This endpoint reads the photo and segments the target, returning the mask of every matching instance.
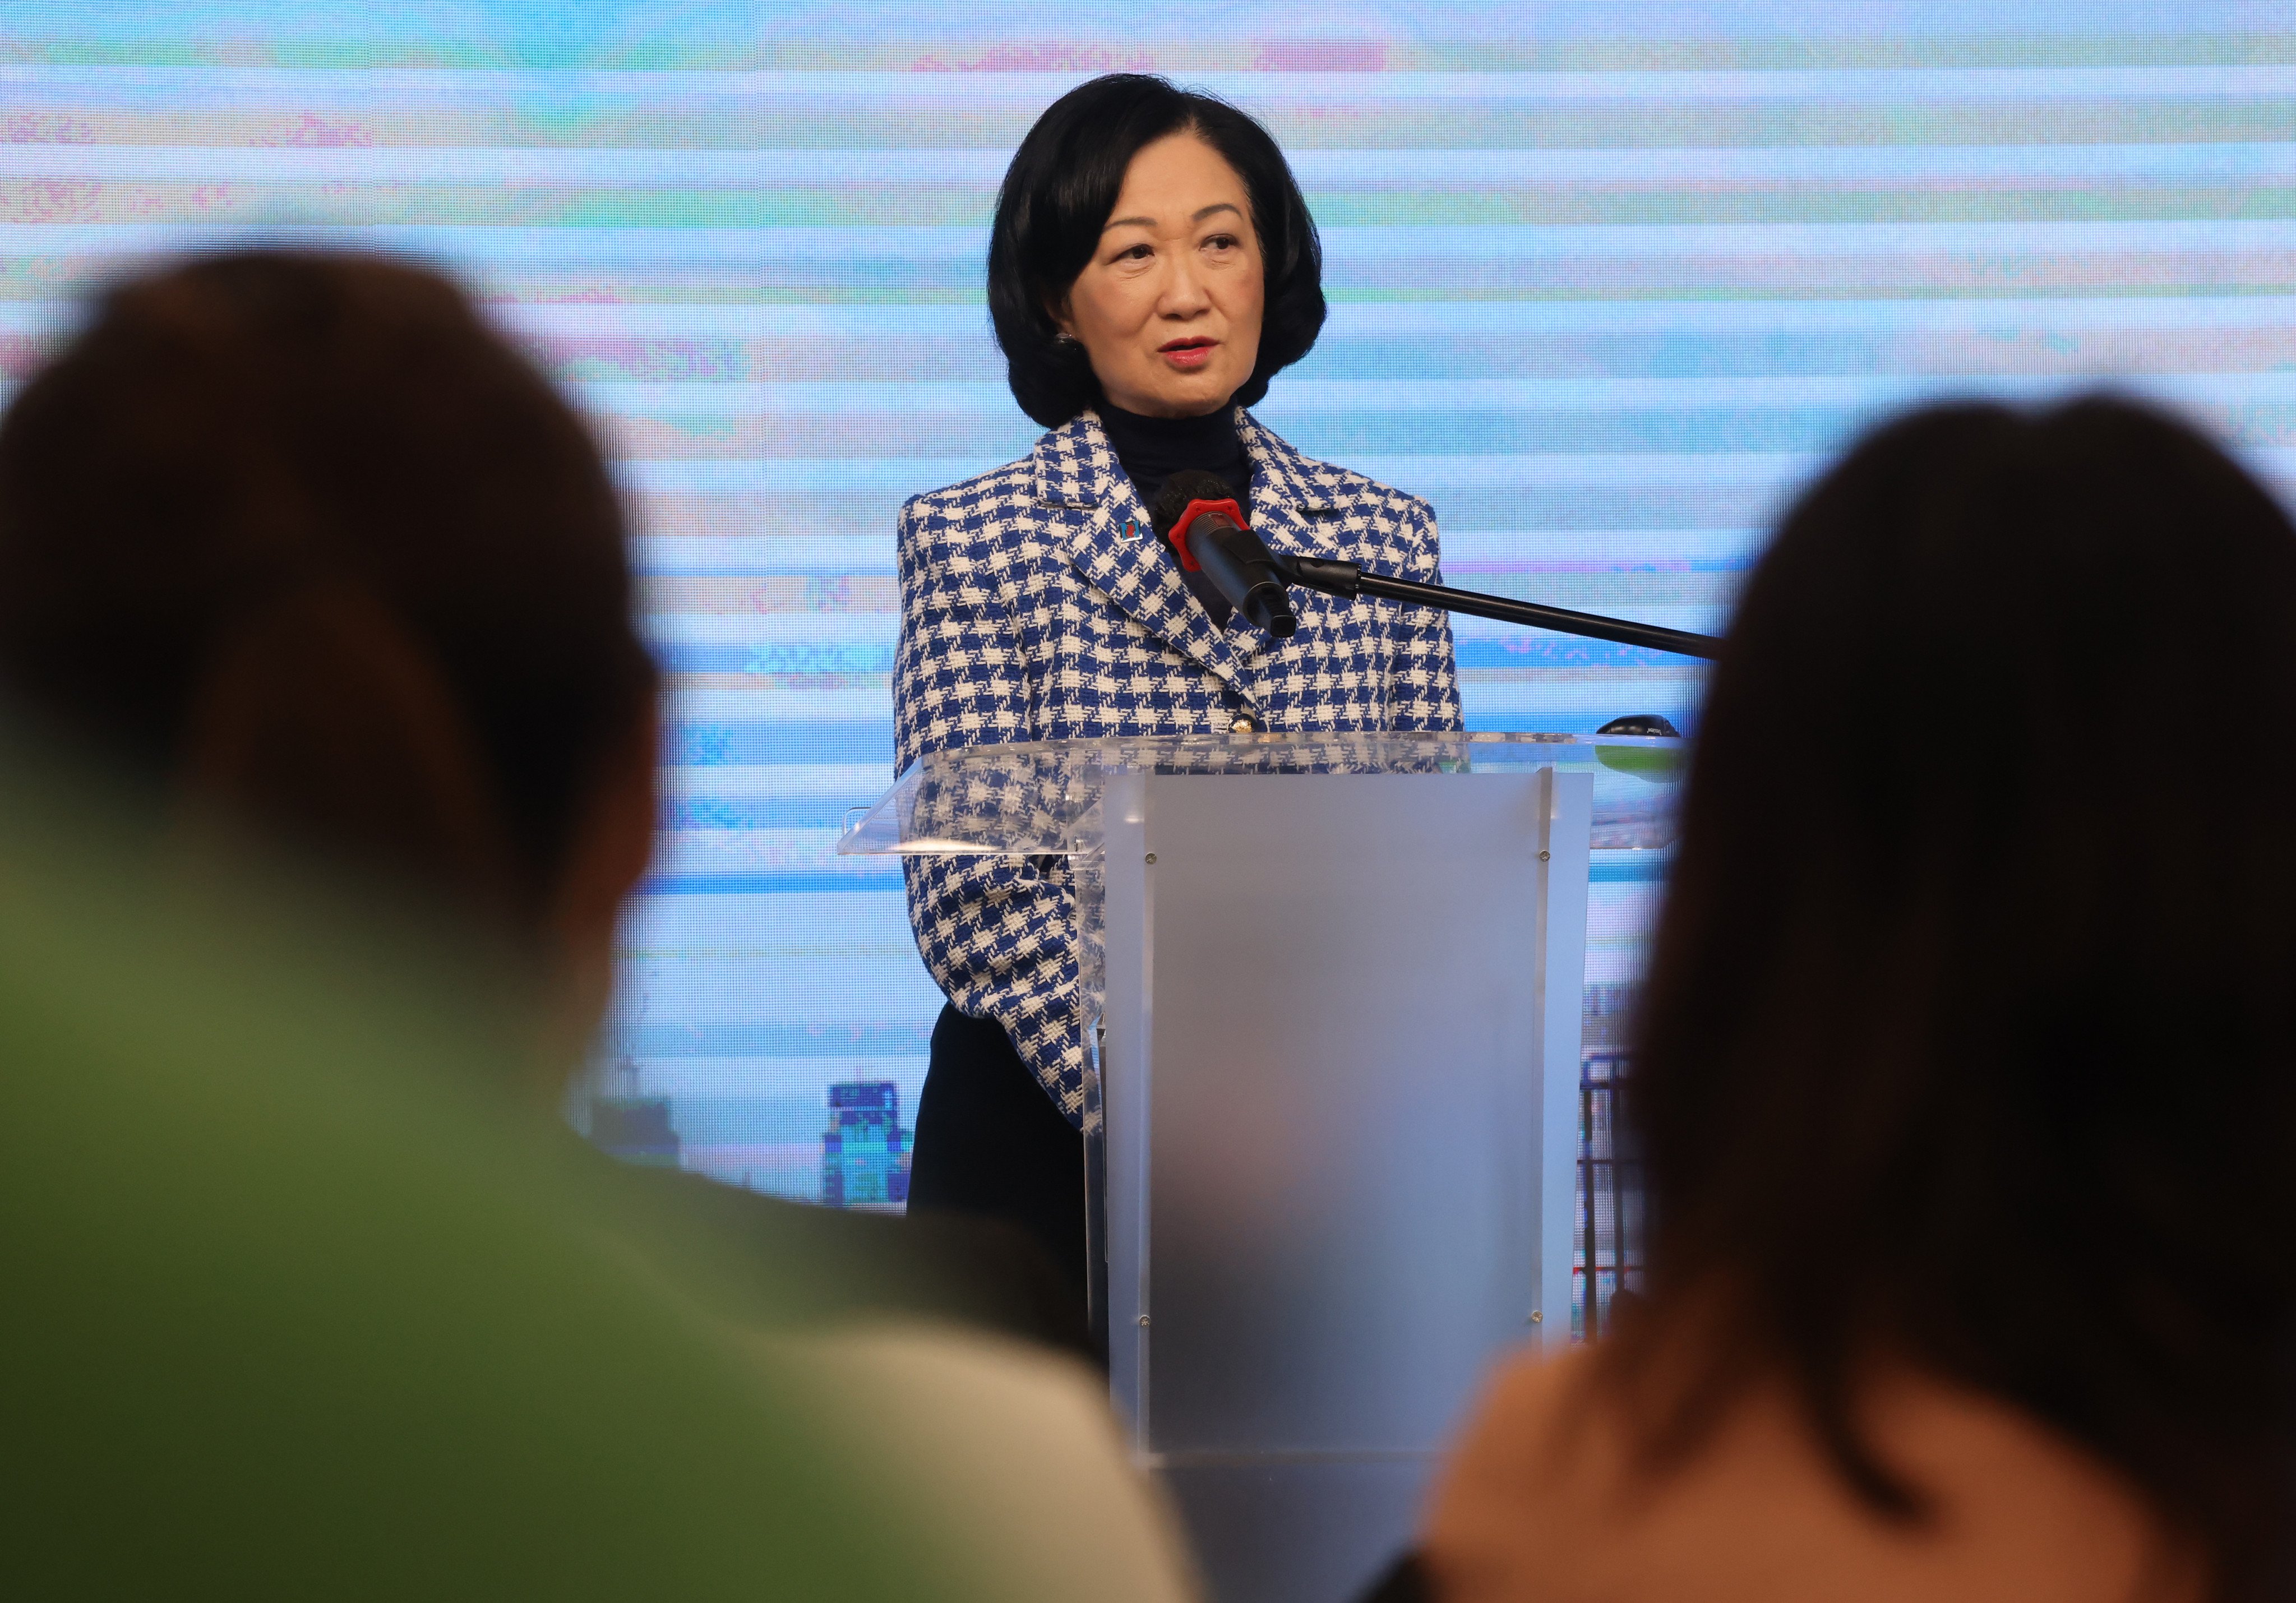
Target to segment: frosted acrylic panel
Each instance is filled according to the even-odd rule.
[[[1491,1365],[1511,1347],[1567,1331],[1590,774],[1549,766],[1495,772],[1114,773],[1103,793],[1104,895],[1106,1231],[1112,1391],[1143,1460],[1160,1467],[1183,1509],[1217,1596],[1273,1603],[1352,1597],[1408,1537],[1437,1455]],[[1544,1331],[1534,1317],[1551,1305],[1562,1323]]]
[[[1538,1008],[1534,974],[1542,897],[1542,781],[1523,777],[1323,776],[1162,778],[1150,784],[1152,916],[1150,1314],[1145,1443],[1153,1453],[1432,1451],[1443,1442],[1494,1348],[1526,1339],[1538,1295]]]

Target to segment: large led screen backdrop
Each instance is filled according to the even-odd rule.
[[[1717,629],[1767,517],[1813,464],[1880,412],[1939,392],[2038,395],[2097,379],[2140,389],[2211,423],[2284,484],[2296,464],[2296,15],[2288,5],[2113,0],[1878,4],[129,4],[0,0],[0,360],[10,381],[34,365],[80,289],[159,252],[278,236],[408,251],[461,273],[591,409],[636,508],[652,634],[677,678],[665,848],[627,938],[628,974],[607,1057],[618,1141],[797,1196],[821,1195],[831,1087],[890,1085],[908,1122],[939,999],[914,956],[890,866],[831,854],[842,815],[891,778],[892,523],[900,500],[1021,454],[1036,433],[1005,393],[982,307],[984,230],[1004,162],[1035,114],[1082,76],[1118,67],[1165,71],[1253,110],[1289,150],[1324,234],[1332,316],[1313,356],[1278,382],[1261,413],[1299,445],[1431,498],[1454,582],[1697,629]],[[1584,731],[1622,711],[1692,712],[1696,672],[1648,654],[1465,621],[1457,633],[1471,723]],[[1598,869],[1591,994],[1628,977],[1656,884],[1632,861]],[[860,1163],[830,1188],[865,1202],[882,1180]]]

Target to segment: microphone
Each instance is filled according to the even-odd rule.
[[[1207,572],[1218,590],[1247,621],[1277,639],[1291,637],[1297,630],[1297,619],[1287,594],[1285,571],[1279,560],[1249,527],[1228,487],[1216,473],[1191,468],[1173,473],[1160,489],[1151,519],[1159,534],[1171,542],[1187,571]]]
[[[1171,541],[1187,571],[1206,572],[1236,611],[1275,638],[1290,638],[1298,630],[1286,585],[1348,599],[1374,597],[1707,660],[1718,657],[1722,643],[1718,637],[1378,573],[1354,561],[1275,554],[1244,525],[1241,508],[1218,475],[1201,470],[1184,470],[1167,479],[1151,512],[1158,533]]]

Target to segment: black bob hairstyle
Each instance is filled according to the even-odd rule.
[[[1309,352],[1325,319],[1319,240],[1300,191],[1278,146],[1257,120],[1226,103],[1144,74],[1110,74],[1089,81],[1060,98],[1038,118],[1014,155],[999,193],[988,260],[988,299],[996,338],[1007,358],[1009,384],[1023,412],[1046,427],[1059,427],[1103,399],[1084,347],[1062,336],[1053,315],[1089,263],[1134,156],[1147,144],[1176,133],[1193,132],[1218,152],[1242,180],[1266,270],[1265,311],[1256,366],[1233,400],[1249,407],[1262,399],[1273,376]]]
[[[1878,1509],[1920,1516],[1923,1489],[1866,1446],[1856,1420],[1871,1364],[1899,1360],[2015,1404],[2112,1467],[2208,1559],[2221,1599],[2264,1566],[2284,1509],[2296,1263],[2296,531],[2266,490],[2190,428],[2126,401],[2090,398],[2032,414],[1965,404],[1916,412],[1870,435],[1800,498],[1749,579],[1710,681],[1684,800],[1678,851],[1640,1007],[1627,1120],[1641,1142],[1652,1210],[1650,1306],[1620,1324],[1604,1355],[1638,1394],[1687,1400],[1650,1439],[1659,1459],[1686,1450],[1751,1383],[1789,1385],[1844,1476]],[[1644,1366],[1686,1329],[1703,1379],[1679,1392],[1671,1362]]]

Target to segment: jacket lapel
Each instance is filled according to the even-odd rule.
[[[1254,469],[1251,505],[1252,528],[1272,550],[1284,555],[1328,557],[1339,555],[1327,530],[1318,530],[1310,514],[1333,511],[1332,497],[1312,483],[1304,468],[1305,460],[1285,441],[1255,420],[1247,410],[1239,416],[1239,433]],[[1241,629],[1234,644],[1236,654],[1248,661],[1259,655],[1274,643],[1257,629]],[[1317,604],[1313,593],[1293,590],[1294,605]]]
[[[1236,682],[1240,665],[1226,634],[1217,629],[1181,580],[1177,563],[1159,547],[1147,512],[1119,465],[1095,413],[1088,411],[1040,440],[1034,455],[1039,505],[1066,513],[1058,521],[1058,543],[1070,563],[1083,579],[1149,632],[1231,685]],[[1138,532],[1130,538],[1124,532],[1128,522]]]

